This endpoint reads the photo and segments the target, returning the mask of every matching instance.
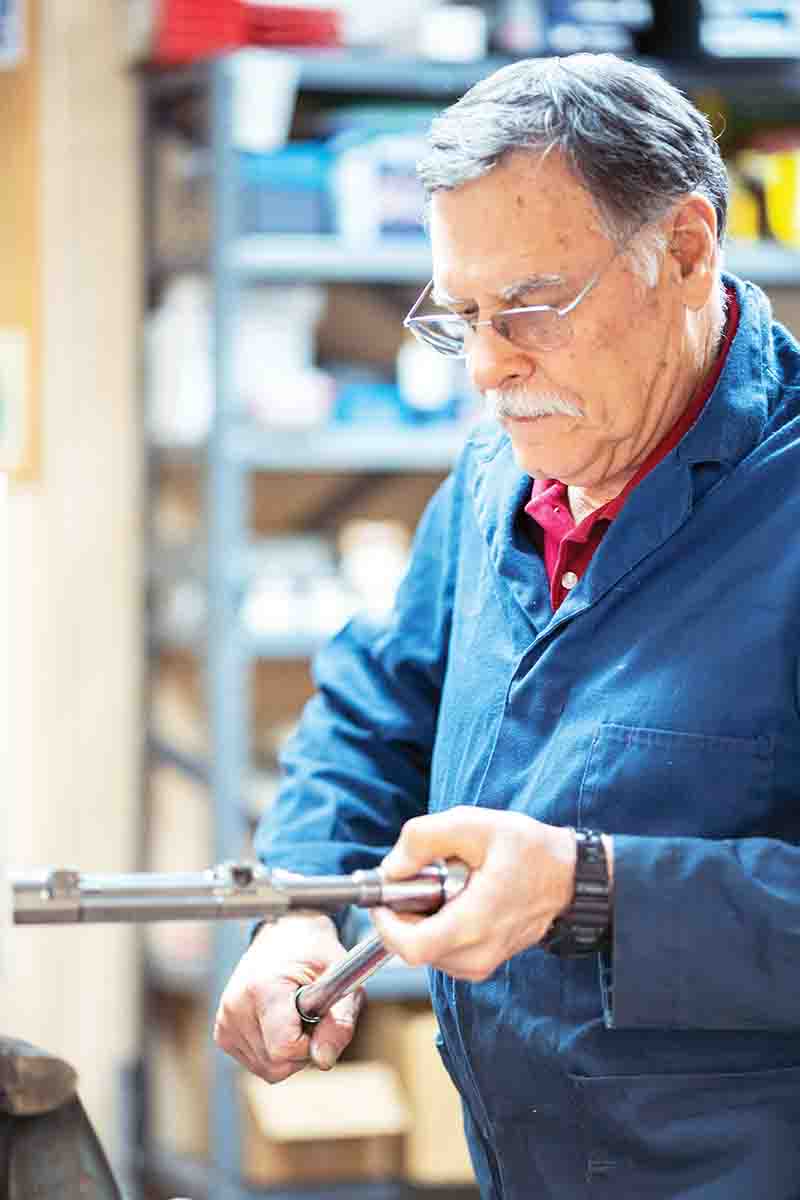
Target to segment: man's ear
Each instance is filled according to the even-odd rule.
[[[669,245],[669,252],[675,265],[679,284],[687,307],[696,311],[703,307],[709,300],[714,284],[714,271],[717,242],[717,222],[715,209],[707,197],[694,193],[681,202],[676,212]]]

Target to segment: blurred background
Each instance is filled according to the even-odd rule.
[[[355,609],[388,609],[421,511],[456,455],[477,409],[460,365],[431,355],[403,336],[401,319],[431,274],[414,167],[431,116],[498,65],[517,57],[605,48],[650,62],[691,95],[712,121],[731,173],[732,201],[727,267],[766,289],[780,319],[800,334],[800,15],[795,4],[750,0],[386,0],[285,0],[0,0],[0,552],[0,711],[4,801],[0,842],[6,867],[72,866],[88,872],[200,870],[213,862],[249,856],[253,822],[275,796],[277,755],[311,692],[310,657]],[[234,1200],[253,1195],[316,1198],[475,1197],[454,1095],[437,1060],[423,975],[395,965],[379,973],[354,1047],[330,1076],[308,1071],[275,1090],[244,1079],[210,1045],[210,1013],[249,932],[235,923],[12,930],[6,918],[0,930],[0,1030],[39,1044],[77,1066],[83,1099],[130,1197]]]

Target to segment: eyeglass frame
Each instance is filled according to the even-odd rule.
[[[471,320],[462,314],[444,312],[440,315],[416,316],[416,312],[434,285],[434,279],[430,280],[402,322],[404,328],[408,329],[423,345],[428,346],[444,356],[462,360],[467,357],[465,332],[463,353],[450,353],[417,333],[417,329],[428,321],[440,320],[447,316],[460,321],[473,333],[481,326],[491,326],[497,334],[510,344],[525,350],[494,326],[495,322],[503,317],[531,312],[546,312],[553,313],[561,320],[572,312],[591,291],[610,267],[633,239],[634,234],[623,242],[617,249],[609,261],[599,268],[578,293],[576,297],[563,307],[543,304],[504,309],[483,320]],[[544,347],[539,349],[548,350]]]

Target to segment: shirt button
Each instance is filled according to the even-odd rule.
[[[578,577],[576,573],[572,571],[568,571],[563,574],[561,581],[562,585],[565,590],[571,590],[578,582]]]

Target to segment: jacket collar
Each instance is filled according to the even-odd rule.
[[[769,301],[758,287],[726,274],[723,281],[735,290],[740,308],[740,322],[717,385],[694,426],[688,431],[676,449],[679,460],[689,465],[701,462],[717,462],[731,469],[760,442],[767,420],[770,394],[775,391],[775,379],[770,380],[766,370],[769,366],[776,377],[771,336],[772,315]]]
[[[763,436],[772,397],[778,385],[771,335],[772,317],[769,301],[757,287],[726,274],[723,281],[736,291],[740,309],[739,325],[718,382],[698,419],[674,449],[635,488],[610,527],[584,578],[554,614],[550,610],[546,576],[538,556],[533,556],[520,537],[518,516],[530,496],[531,479],[516,466],[508,436],[496,426],[478,428],[471,438],[474,465],[471,485],[475,516],[487,542],[492,565],[514,597],[530,632],[542,637],[596,602],[614,586],[625,587],[626,578],[644,558],[655,551],[687,521],[695,501],[758,445]]]

